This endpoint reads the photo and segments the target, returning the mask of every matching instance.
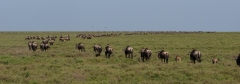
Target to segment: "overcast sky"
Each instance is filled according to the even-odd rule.
[[[0,0],[0,31],[240,31],[240,0]]]

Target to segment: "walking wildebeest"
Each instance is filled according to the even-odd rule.
[[[218,59],[215,57],[212,58],[212,63],[215,64],[218,62]]]
[[[142,61],[144,62],[144,58],[146,60],[149,60],[152,54],[152,51],[147,48],[142,48],[142,50],[140,52]]]
[[[201,62],[201,52],[194,49],[194,51],[193,49],[191,53],[190,51],[190,61],[191,59],[194,63],[194,65],[196,60],[199,62]]]
[[[110,56],[113,52],[113,48],[111,48],[109,44],[105,47],[105,54],[106,58],[110,58]]]
[[[162,63],[164,59],[164,62],[168,63],[169,53],[163,50],[162,50],[158,52],[158,58],[161,59]]]
[[[132,60],[133,56],[133,48],[129,46],[127,46],[125,50],[125,57],[127,58],[131,58]]]
[[[77,48],[80,52],[81,51],[85,52],[85,49],[84,44],[80,43],[76,44],[76,50]]]
[[[96,45],[96,43],[93,47],[94,51],[96,54],[96,56],[100,56],[101,52],[102,52],[102,48],[101,45]]]
[[[50,48],[48,44],[42,43],[41,42],[40,47],[41,51],[46,51]]]

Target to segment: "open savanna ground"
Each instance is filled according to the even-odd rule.
[[[237,66],[234,57],[240,53],[240,32],[197,33],[185,34],[180,33],[170,34],[126,35],[122,34],[118,36],[102,37],[94,37],[91,39],[76,38],[76,34],[87,33],[98,33],[96,32],[23,32],[0,32],[1,39],[0,44],[0,83],[25,83],[44,84],[48,83],[53,84],[77,84],[81,83],[94,84],[148,84],[157,84],[161,83],[165,84],[180,83],[194,84],[198,83],[217,84],[235,84],[240,83],[240,67]],[[42,36],[46,37],[47,35],[51,36],[55,35],[58,36],[55,42],[48,51],[42,52],[39,48],[34,52],[28,50],[27,44],[30,40],[25,40],[25,36]],[[104,55],[104,51],[102,52],[100,57],[96,57],[92,47],[95,44],[101,44],[104,48],[108,43],[115,50],[110,59],[106,59]],[[194,48],[202,52],[202,62],[194,64],[190,62],[189,53]],[[138,53],[143,46],[153,51],[151,59],[145,62],[140,62],[140,54]],[[157,58],[157,52],[161,50],[169,51],[170,57],[168,65]],[[124,49],[128,45],[134,47],[134,55],[133,59],[125,58]],[[86,52],[81,52],[75,49],[75,45],[80,42],[85,45]],[[67,36],[65,35],[70,35],[70,41],[62,42],[58,40],[60,35]],[[217,64],[212,64],[211,58],[216,57],[220,60]],[[174,58],[178,55],[182,58],[182,62],[175,62]],[[30,41],[35,41],[40,44],[42,40],[32,40]]]

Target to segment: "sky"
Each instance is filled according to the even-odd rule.
[[[240,32],[240,0],[0,0],[0,31],[213,31]]]

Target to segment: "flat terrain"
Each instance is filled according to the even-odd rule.
[[[94,37],[91,39],[76,38],[76,35],[81,34],[110,34],[111,32],[33,32],[0,32],[1,39],[0,44],[0,83],[25,83],[44,84],[48,83],[53,84],[77,84],[81,83],[96,84],[156,84],[162,83],[165,84],[181,83],[194,84],[198,83],[217,84],[235,84],[240,83],[240,68],[236,64],[234,57],[240,53],[240,32],[195,33],[186,34],[180,33],[166,34],[168,33],[158,34],[136,35],[126,35],[123,33],[117,36],[101,37]],[[27,42],[31,41],[36,41],[39,45],[42,41],[33,39],[29,40],[25,40],[26,36],[41,36],[45,37],[48,36],[58,36],[55,42],[48,51],[42,52],[39,48],[34,52],[28,50]],[[100,57],[96,57],[92,47],[95,44],[101,44],[104,48],[108,43],[114,50],[114,52],[110,59],[106,59],[104,55],[104,51],[102,52]],[[191,62],[188,54],[192,49],[196,49],[202,52],[202,62],[194,64]],[[143,46],[153,51],[151,59],[145,62],[140,61],[140,54],[138,53]],[[157,54],[156,52],[162,50],[169,51],[170,59],[168,64],[161,62],[161,60],[157,58]],[[125,58],[123,49],[128,45],[134,47],[134,55],[133,59]],[[75,44],[80,42],[85,45],[86,52],[81,52],[75,49]],[[62,42],[58,40],[60,35],[64,36],[70,35],[71,41]],[[211,58],[216,57],[220,60],[217,64],[212,64]],[[178,55],[182,58],[182,62],[177,62],[173,59]],[[112,32],[116,33],[120,32]]]

